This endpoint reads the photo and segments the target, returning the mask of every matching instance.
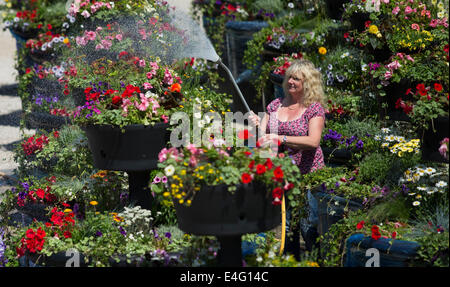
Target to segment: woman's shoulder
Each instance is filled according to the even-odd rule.
[[[321,103],[319,102],[314,102],[310,104],[307,109],[308,114],[312,117],[318,116],[322,116],[325,117],[325,110]]]
[[[277,110],[278,108],[281,104],[282,98],[278,98],[270,102],[268,106],[267,107],[267,112],[271,113]]]

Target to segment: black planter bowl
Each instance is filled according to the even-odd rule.
[[[197,235],[216,235],[221,236],[240,235],[248,233],[257,233],[266,231],[272,229],[281,224],[281,208],[272,204],[271,196],[267,192],[264,186],[259,184],[251,184],[247,185],[240,185],[233,194],[229,191],[227,185],[207,186],[202,186],[201,190],[197,192],[190,207],[186,207],[175,202],[179,228],[185,232]]]
[[[22,260],[21,265],[24,267],[72,267],[70,266],[77,267],[87,267],[86,258],[82,253],[75,254],[70,252],[64,252],[59,252],[48,256],[40,254],[36,254],[30,253],[26,254]],[[78,256],[75,260],[74,256]]]
[[[151,209],[153,200],[148,187],[151,170],[157,168],[158,158],[159,153],[166,145],[170,138],[169,132],[167,129],[169,125],[165,123],[157,123],[153,126],[135,125],[131,125],[124,127],[124,132],[118,127],[107,125],[89,125],[81,128],[85,131],[88,139],[88,144],[93,157],[94,166],[99,169],[109,170],[124,171],[128,173],[129,191],[129,197],[130,203],[138,205],[145,209]]]
[[[281,210],[280,206],[274,206],[271,199],[263,185],[257,183],[246,185],[239,185],[233,194],[229,192],[226,185],[210,186],[204,186],[197,193],[192,201],[191,206],[187,207],[174,202],[177,215],[178,227],[185,232],[197,235],[212,235],[216,236],[220,244],[220,249],[218,253],[218,266],[227,267],[233,266],[237,267],[242,266],[242,235],[248,233],[260,233],[274,228],[281,224]]]
[[[41,129],[50,132],[54,130],[59,129],[63,126],[71,123],[70,117],[66,117],[57,115],[53,115],[45,112],[34,111],[25,115],[25,124],[26,128],[33,129]]]
[[[81,128],[85,131],[88,139],[89,147],[92,153],[95,167],[100,169],[122,171],[142,171],[154,169],[157,167],[159,152],[165,147],[170,135],[167,129],[169,125],[165,123],[157,123],[153,126],[135,125],[131,125],[124,127],[124,132],[118,127],[107,125],[88,125]]]

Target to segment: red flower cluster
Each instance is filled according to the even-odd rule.
[[[26,155],[31,155],[35,153],[35,152],[39,150],[39,151],[43,149],[44,145],[48,144],[48,137],[44,135],[41,135],[41,136],[35,139],[34,135],[24,141],[21,145]]]
[[[280,166],[274,168],[273,163],[269,157],[264,164],[255,164],[254,160],[251,161],[248,167],[250,169],[250,173],[245,172],[241,175],[241,179],[244,184],[250,183],[254,178],[258,176],[262,176],[271,170],[273,174],[272,179],[274,182],[283,183],[284,177],[284,173]],[[283,195],[284,191],[288,191],[294,187],[292,183],[286,183],[283,187],[277,186],[272,190],[273,204],[277,205],[281,204],[281,199]]]
[[[34,22],[35,19],[37,15],[37,10],[35,9],[33,10],[25,10],[19,11],[16,13],[16,17],[20,19],[27,20],[31,21],[29,22]]]
[[[75,225],[74,214],[72,211],[68,212],[64,212],[57,209],[57,207],[54,207],[51,211],[52,216],[51,217],[51,223],[46,223],[46,226],[51,228],[55,233],[54,237],[55,236],[59,237],[60,232],[64,237],[65,238],[70,238],[72,237],[71,228]],[[67,208],[69,205],[63,202],[63,206]]]
[[[372,235],[371,234],[372,239],[377,240],[380,238],[381,238],[381,234],[379,230],[379,227],[377,225],[373,225],[371,229]]]
[[[16,248],[17,255],[20,257],[24,255],[26,251],[33,253],[36,253],[37,251],[41,251],[45,242],[45,240],[46,232],[40,227],[35,231],[31,228],[26,231],[26,235],[21,240],[21,246]]]

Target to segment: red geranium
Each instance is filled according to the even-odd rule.
[[[273,172],[274,175],[276,179],[282,179],[284,176],[283,169],[282,171],[281,167],[276,167]]]
[[[437,92],[441,92],[443,88],[441,84],[437,83],[434,84],[434,88]]]
[[[372,239],[377,240],[382,237],[381,236],[381,235],[379,231],[379,227],[377,225],[373,225],[371,229],[372,233]]]
[[[264,174],[266,171],[266,166],[261,164],[258,164],[256,167],[256,173],[259,175]]]
[[[363,228],[365,223],[364,221],[360,221],[357,225],[356,228],[359,230]]]
[[[242,182],[245,184],[247,184],[251,182],[252,180],[252,179],[251,175],[247,173],[243,173],[241,177]]]

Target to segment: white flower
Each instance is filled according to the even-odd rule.
[[[294,8],[294,4],[291,2],[289,2],[288,5],[289,8],[293,9]]]
[[[411,204],[413,204],[413,206],[419,206],[420,204],[420,202],[419,201],[415,201]]]
[[[447,186],[447,183],[443,181],[439,181],[435,186],[439,188],[442,188]]]
[[[271,250],[270,252],[269,250],[268,257],[268,258],[273,259],[275,257],[275,253]]]
[[[430,175],[436,172],[436,170],[435,169],[431,167],[427,167],[425,170],[425,174],[426,173]]]
[[[427,187],[419,186],[418,185],[417,190],[422,191],[426,191],[427,189]]]
[[[264,259],[260,256],[259,255],[256,259],[257,262],[262,262],[263,260]]]
[[[172,176],[174,174],[175,170],[175,168],[171,165],[168,166],[164,169],[166,177],[167,176]]]
[[[348,57],[349,56],[349,52],[346,52],[342,54],[341,57],[342,58]]]
[[[384,133],[389,133],[390,131],[390,129],[388,128],[381,128],[381,131]]]

